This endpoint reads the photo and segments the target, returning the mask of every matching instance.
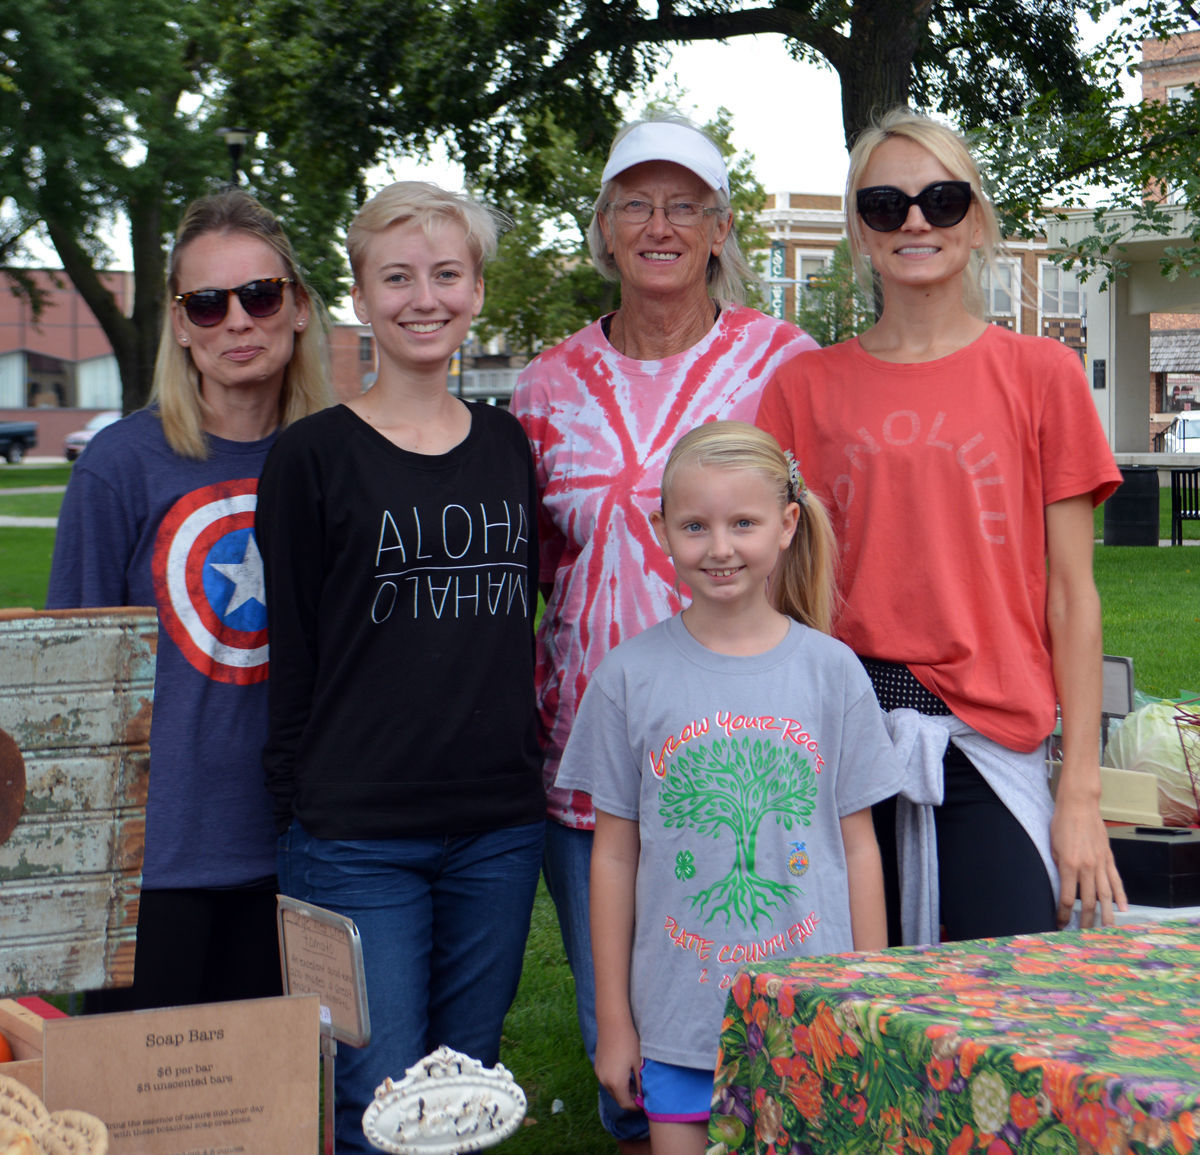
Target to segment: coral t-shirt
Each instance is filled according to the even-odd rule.
[[[753,420],[764,383],[788,358],[816,344],[794,326],[746,307],[725,305],[706,335],[690,349],[658,361],[634,360],[616,351],[598,320],[538,357],[522,372],[510,405],[532,441],[540,498],[541,583],[553,586],[538,632],[536,678],[544,751],[549,816],[566,826],[589,829],[595,820],[588,794],[553,787],[555,774],[588,679],[606,654],[621,641],[680,611],[674,570],[653,535],[648,516],[658,506],[661,475],[674,441],[696,426],[715,419]]]
[[[841,551],[839,585],[844,601],[834,632],[861,656],[903,663],[963,721],[1011,750],[1032,751],[1054,726],[1056,703],[1046,611],[1047,596],[1045,506],[1087,493],[1096,505],[1112,493],[1121,480],[1093,403],[1078,356],[1063,344],[990,326],[976,341],[946,357],[916,364],[883,362],[867,353],[857,340],[799,356],[780,369],[764,392],[757,422],[795,452],[807,481],[830,508]]]

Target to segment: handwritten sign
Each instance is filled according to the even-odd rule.
[[[320,999],[322,1029],[340,1041],[355,1046],[364,1046],[371,1038],[361,941],[357,928],[351,919],[315,905],[281,895],[277,899],[277,914],[285,991],[292,994],[316,994]]]
[[[319,1053],[318,999],[312,997],[291,997],[47,1020],[44,1024],[44,1099],[50,1110],[80,1109],[98,1116],[109,1126],[111,1155],[183,1155],[200,1151],[286,1155],[316,1149],[318,1143]]]

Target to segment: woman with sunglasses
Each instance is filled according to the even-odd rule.
[[[1068,922],[1078,896],[1084,925],[1092,925],[1097,904],[1107,925],[1125,899],[1099,812],[1100,606],[1092,575],[1092,511],[1120,482],[1076,352],[1057,342],[986,324],[978,272],[999,246],[998,224],[969,151],[956,133],[901,108],[861,135],[851,154],[846,200],[850,245],[857,264],[883,291],[878,322],[858,338],[792,360],[765,390],[758,423],[795,451],[810,483],[831,508],[842,549],[841,611],[835,632],[862,657],[884,709],[912,708],[892,717],[896,740],[911,754],[912,782],[897,802],[875,810],[878,831],[889,878],[889,936],[919,943],[1051,930]],[[1061,706],[1063,759],[1055,800],[1048,789],[1044,750],[1056,716]]]
[[[659,507],[659,483],[671,446],[692,427],[721,417],[752,420],[764,382],[787,358],[816,344],[798,328],[745,306],[746,284],[755,278],[736,244],[726,163],[716,143],[682,116],[667,115],[626,125],[612,142],[587,239],[599,274],[620,286],[620,307],[538,356],[521,375],[511,405],[533,443],[541,502],[541,579],[547,605],[538,630],[538,694],[548,796],[545,871],[575,982],[579,1023],[589,1057],[594,1057],[597,1035],[588,912],[589,870],[595,818],[588,794],[552,786],[587,681],[611,647],[680,611],[682,604],[674,570],[655,542],[649,515]],[[625,1153],[647,1149],[648,1122],[641,1110],[625,1110],[601,1087],[600,1120]]]
[[[300,275],[290,243],[274,216],[244,191],[228,190],[193,201],[184,214],[170,257],[165,311],[150,405],[98,433],[75,464],[61,510],[47,601],[48,608],[155,605],[159,626],[143,880],[133,987],[90,994],[87,1008],[106,1012],[280,994],[281,985],[275,924],[275,839],[271,804],[262,775],[262,751],[267,732],[267,658],[265,594],[253,524],[259,475],[279,428],[328,404],[327,348],[323,309]]]

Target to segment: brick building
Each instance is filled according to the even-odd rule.
[[[104,334],[90,310],[64,273],[57,270],[24,270],[43,299],[42,313],[36,319],[28,300],[11,292],[0,292],[0,408],[69,408],[102,409],[121,407],[121,385],[115,357]],[[126,311],[132,307],[132,275],[125,272],[102,273],[102,279]]]
[[[1200,408],[1200,318],[1194,313],[1155,313],[1150,315],[1150,401],[1152,434],[1166,427],[1172,413],[1185,409]],[[1200,30],[1180,34],[1164,41],[1152,40],[1144,42],[1141,73],[1143,101],[1161,102],[1193,99],[1194,86],[1200,79]],[[1170,189],[1156,189],[1153,194],[1170,202],[1175,199]]]

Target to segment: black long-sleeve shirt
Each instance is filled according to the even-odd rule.
[[[424,455],[401,450],[342,405],[303,420],[284,431],[267,461],[260,484],[256,528],[265,566],[271,649],[270,732],[263,760],[280,830],[294,817],[315,837],[349,839],[477,832],[536,821],[544,815],[534,704],[532,627],[537,595],[536,489],[528,445],[519,424],[506,411],[471,404],[471,428],[465,440],[443,455]]]

